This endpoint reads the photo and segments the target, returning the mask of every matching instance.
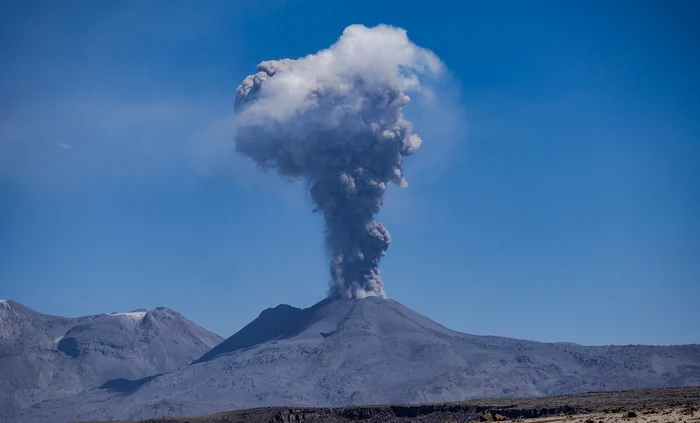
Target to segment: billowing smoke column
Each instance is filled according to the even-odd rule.
[[[237,89],[235,106],[236,150],[249,157],[262,169],[275,169],[282,177],[294,179],[302,178],[308,181],[312,200],[325,218],[327,246],[333,255],[331,266],[331,296],[338,298],[359,298],[385,295],[378,264],[390,245],[391,237],[386,228],[372,217],[380,210],[387,183],[393,182],[403,187],[407,185],[402,172],[402,158],[416,152],[422,141],[412,130],[412,124],[403,118],[402,110],[410,101],[407,92],[430,94],[421,84],[421,76],[439,74],[443,66],[434,54],[411,43],[404,30],[384,25],[371,28],[354,24],[346,28],[337,42],[329,48],[303,58],[267,61],[259,64],[254,75],[248,75]]]

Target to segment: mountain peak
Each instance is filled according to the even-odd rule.
[[[195,362],[203,362],[208,361],[220,355],[234,352],[238,350],[248,348],[285,335],[293,332],[298,326],[300,320],[304,314],[304,310],[284,304],[281,304],[273,308],[269,308],[260,313],[258,317],[235,334],[227,339],[205,354]]]
[[[274,312],[281,310],[298,309],[298,308],[292,306],[287,304],[280,304],[275,307],[268,308],[266,309],[261,313]]]
[[[7,300],[0,300],[0,315],[9,313],[17,318],[19,318],[30,321],[35,320],[69,320],[66,318],[43,314],[8,298]],[[9,318],[9,315],[4,316]]]
[[[169,309],[148,311],[142,308],[127,312],[116,312],[72,318],[44,315],[10,300],[2,300],[0,304],[0,353],[4,365],[0,367],[0,387],[11,387],[10,391],[0,389],[0,421],[5,421],[3,411],[26,407],[40,401],[63,397],[66,392],[78,392],[97,387],[110,380],[121,379],[138,379],[164,373],[191,362],[222,341],[221,337],[206,330]]]
[[[414,312],[397,302],[377,297],[369,297],[361,299],[325,299],[305,310],[285,304],[266,309],[254,320],[232,336],[201,357],[197,362],[203,362],[211,360],[218,356],[229,354],[271,341],[300,337],[307,339],[317,337],[326,337],[341,331],[372,331],[376,332],[393,331],[410,333],[426,329],[451,332],[434,322]]]

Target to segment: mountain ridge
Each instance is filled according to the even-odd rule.
[[[700,345],[662,346],[583,346],[570,343],[547,343],[501,337],[472,335],[451,330],[395,301],[370,297],[359,300],[326,300],[305,309],[284,305],[264,310],[256,319],[192,363],[161,375],[91,390],[81,395],[41,403],[13,417],[12,423],[37,423],[45,421],[132,419],[205,414],[237,409],[271,406],[334,406],[380,404],[405,404],[462,401],[473,398],[542,396],[607,390],[700,385]]]
[[[284,304],[262,311],[259,316],[230,337],[222,341],[189,364],[164,373],[141,378],[112,380],[80,394],[42,401],[9,417],[9,423],[32,423],[86,420],[131,419],[214,413],[234,409],[270,406],[325,406],[460,401],[480,397],[509,397],[538,396],[606,390],[700,385],[700,345],[662,346],[584,346],[568,342],[548,343],[493,336],[472,335],[451,330],[395,301],[370,297],[359,300],[325,300],[305,309]]]
[[[224,339],[203,329],[171,309],[160,307],[150,310],[141,309],[123,313],[116,312],[70,318],[43,314],[12,300],[1,300],[0,308],[0,416],[42,401],[74,395],[99,386],[112,379],[125,378],[140,378],[170,371],[177,367],[188,364]]]

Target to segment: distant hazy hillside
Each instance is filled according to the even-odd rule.
[[[543,343],[496,337],[468,335],[450,330],[394,301],[368,298],[360,300],[325,301],[305,310],[284,305],[264,311],[256,320],[206,354],[196,363],[148,380],[117,384],[59,401],[45,402],[13,418],[19,422],[126,419],[160,416],[202,414],[238,408],[278,405],[328,406],[333,405],[456,401],[479,397],[536,396],[629,388],[700,385],[700,345],[662,347],[646,346],[589,347],[572,344]]]
[[[29,406],[40,401],[74,395],[103,384],[112,379],[136,379],[167,372],[189,363],[220,342],[222,338],[203,329],[172,310],[160,308],[150,311],[140,310],[127,313],[114,313],[76,318],[65,318],[41,314],[10,300],[0,300],[0,419],[17,408]]]

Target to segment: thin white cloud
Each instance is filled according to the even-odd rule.
[[[131,103],[97,101],[92,99],[56,104],[38,104],[5,117],[0,123],[0,176],[22,181],[42,184],[65,180],[121,181],[127,183],[141,183],[190,173],[195,177],[228,179],[233,187],[261,189],[284,198],[289,205],[305,207],[303,187],[292,189],[273,175],[260,172],[250,161],[234,152],[235,127],[233,123],[231,100],[209,98],[188,101],[135,102]],[[68,156],[57,152],[69,152],[70,159],[66,160]]]

